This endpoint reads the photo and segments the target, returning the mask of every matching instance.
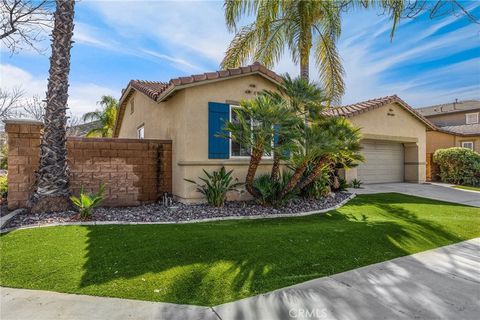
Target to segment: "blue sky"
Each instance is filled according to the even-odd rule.
[[[220,61],[233,35],[226,30],[222,8],[224,2],[210,1],[149,1],[91,1],[85,0],[77,3],[76,11],[75,42],[72,52],[71,82],[69,105],[73,113],[79,115],[96,107],[95,103],[101,95],[108,94],[118,97],[130,79],[166,81],[173,77],[218,70]],[[465,17],[449,15],[431,20],[425,15],[412,20],[402,20],[392,42],[389,37],[391,25],[387,18],[376,11],[356,11],[344,15],[342,36],[338,44],[346,72],[347,90],[342,102],[346,104],[392,94],[397,94],[414,107],[465,99],[480,98],[480,25],[471,23]],[[27,94],[44,96],[48,74],[49,43],[48,39],[39,45],[48,50],[43,55],[30,50],[11,56],[1,47],[0,84],[1,88],[23,87]],[[274,69],[278,73],[298,74],[298,67],[291,62],[287,53]],[[480,18],[480,4],[475,2],[465,2],[471,13]],[[316,71],[311,69],[311,74],[315,79]]]

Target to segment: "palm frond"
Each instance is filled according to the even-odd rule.
[[[343,79],[344,75],[344,70],[342,64],[341,59],[336,47],[335,38],[333,38],[328,34],[322,34],[320,31],[318,35],[319,37],[315,49],[315,57],[316,65],[319,71],[320,80],[325,89],[325,93],[327,96],[329,101],[338,102],[345,91],[345,84]]]

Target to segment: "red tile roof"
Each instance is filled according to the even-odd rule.
[[[182,77],[174,78],[167,82],[157,82],[137,80],[130,81],[129,85],[139,91],[145,94],[152,99],[156,101],[162,101],[168,97],[171,92],[182,88],[182,86],[196,84],[201,84],[201,82],[227,78],[235,76],[252,74],[257,73],[262,75],[278,83],[282,83],[282,78],[274,72],[268,69],[259,63],[254,63],[253,65],[237,68],[205,73]]]
[[[366,112],[373,110],[392,103],[397,103],[403,107],[414,116],[421,121],[427,125],[430,129],[435,129],[435,125],[432,123],[404,101],[396,95],[391,95],[393,96],[388,96],[369,100],[349,105],[338,107],[334,107],[329,109],[324,112],[325,115],[332,116],[342,116],[347,118]]]
[[[215,81],[245,75],[258,74],[280,85],[283,80],[279,75],[257,62],[252,65],[243,67],[199,74],[183,77],[174,78],[166,82],[160,82],[137,80],[131,80],[126,89],[122,91],[122,95],[119,102],[120,107],[114,131],[114,137],[118,136],[120,127],[119,123],[123,120],[123,116],[126,108],[125,103],[132,94],[135,89],[157,102],[165,101],[171,94],[188,86],[206,83],[209,81]]]

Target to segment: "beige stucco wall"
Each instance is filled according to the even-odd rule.
[[[389,141],[402,142],[405,148],[405,181],[414,182],[424,182],[426,173],[425,169],[426,157],[426,125],[411,114],[398,104],[394,103],[348,118],[354,125],[361,128],[361,132],[364,139]],[[346,177],[349,180],[356,178],[356,169],[347,170]]]
[[[248,159],[208,159],[208,102],[232,103],[255,97],[255,93],[266,89],[275,90],[275,84],[259,75],[251,75],[189,87],[179,91],[166,102],[156,103],[141,93],[136,92],[130,99],[135,99],[135,112],[130,115],[130,100],[127,101],[125,113],[119,133],[119,138],[128,137],[136,137],[137,128],[143,123],[145,127],[145,138],[172,140],[172,165],[173,193],[182,201],[193,201],[203,199],[193,185],[185,181],[184,178],[196,179],[204,174],[202,169],[209,171],[217,170],[224,166],[229,170],[233,169],[235,175],[240,181],[244,180],[248,166]],[[265,160],[259,168],[258,173],[269,172],[271,160]],[[238,194],[231,194],[230,197],[237,198]],[[246,192],[241,197],[247,197]]]
[[[248,166],[248,159],[208,159],[208,102],[234,103],[246,99],[254,98],[256,92],[266,89],[275,90],[275,84],[258,75],[250,75],[187,88],[179,91],[165,102],[158,103],[138,92],[134,93],[129,99],[135,99],[135,112],[130,115],[130,101],[127,101],[125,113],[119,132],[119,138],[135,138],[137,127],[143,124],[145,128],[145,138],[172,140],[172,165],[173,193],[180,200],[188,202],[203,199],[192,184],[184,181],[185,178],[194,179],[204,175],[202,169],[209,171],[217,170],[223,166],[228,170],[233,169],[235,177],[240,181],[244,180]],[[423,182],[425,178],[425,125],[411,115],[400,106],[393,104],[350,118],[353,124],[362,128],[362,133],[366,139],[374,139],[403,142],[406,147],[406,162],[405,173],[407,181]],[[270,172],[271,160],[265,159],[258,170],[258,174]],[[355,178],[355,170],[346,173],[349,178]],[[239,198],[238,194],[231,194],[230,199]],[[247,193],[243,193],[240,197],[248,197]],[[392,113],[396,116],[388,116],[387,113]]]
[[[442,126],[446,126],[461,125],[466,124],[466,114],[471,113],[476,113],[480,112],[480,111],[475,111],[462,112],[447,114],[441,115],[429,116],[428,119],[437,125]]]
[[[474,143],[474,149],[476,152],[480,152],[480,136],[465,137],[461,136],[456,136],[451,134],[435,131],[427,132],[427,153],[434,153],[436,150],[441,149],[453,147],[461,147],[463,142],[470,141]]]

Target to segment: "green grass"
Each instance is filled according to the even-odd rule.
[[[230,221],[180,225],[68,226],[18,230],[2,235],[0,239],[0,282],[1,286],[49,290],[63,292],[199,305],[214,305],[258,294],[305,281],[480,236],[480,209],[398,194],[360,195],[340,209],[321,215],[294,218]]]
[[[457,186],[453,186],[453,188],[468,190],[476,191],[480,192],[480,187],[468,186],[463,186],[459,185]]]

